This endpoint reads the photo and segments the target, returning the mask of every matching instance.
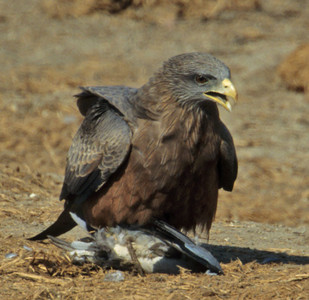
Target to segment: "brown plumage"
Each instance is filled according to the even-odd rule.
[[[48,235],[60,235],[75,226],[69,215],[69,211],[73,211],[82,218],[92,227],[114,226],[118,224],[138,224],[145,227],[158,218],[179,229],[192,230],[199,224],[209,230],[215,215],[219,188],[231,191],[237,175],[237,159],[231,135],[219,117],[217,103],[231,111],[230,98],[236,100],[236,91],[230,80],[230,70],[220,61],[208,54],[200,53],[190,53],[176,56],[168,60],[158,72],[140,89],[119,86],[109,87],[82,87],[83,92],[77,96],[79,109],[85,118],[73,140],[68,156],[64,183],[60,197],[65,200],[65,209],[53,225],[32,239],[44,239]]]

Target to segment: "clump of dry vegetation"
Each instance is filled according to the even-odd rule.
[[[285,58],[279,66],[278,71],[279,75],[287,86],[290,89],[298,91],[305,91],[307,94],[309,91],[309,42],[300,46]]]

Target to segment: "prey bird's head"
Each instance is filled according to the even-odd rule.
[[[232,106],[237,100],[237,93],[235,88],[230,79],[230,70],[226,65],[212,55],[204,53],[186,53],[171,58],[166,62],[158,75],[161,76],[160,81],[165,83],[165,90],[178,102],[185,105],[196,105],[201,106],[209,101],[219,104],[229,111],[232,111]]]

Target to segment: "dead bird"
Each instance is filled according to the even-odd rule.
[[[151,227],[141,227],[132,225],[109,227],[99,229],[93,232],[89,237],[70,243],[55,237],[49,236],[49,238],[53,244],[62,249],[68,251],[74,262],[80,264],[90,262],[103,266],[117,269],[126,268],[131,265],[135,266],[140,274],[149,273],[161,273],[176,274],[180,272],[180,267],[188,269],[194,272],[203,271],[207,271],[211,273],[219,274],[223,273],[221,266],[214,256],[207,250],[203,247],[196,244],[188,237],[163,221],[155,221]],[[84,221],[71,212],[71,216],[83,229],[89,229]]]

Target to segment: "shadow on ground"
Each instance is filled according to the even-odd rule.
[[[260,264],[276,263],[278,264],[280,263],[287,264],[291,263],[300,265],[304,265],[309,264],[309,256],[290,255],[286,253],[277,252],[269,251],[254,249],[243,247],[227,246],[213,245],[209,245],[203,244],[204,247],[209,251],[218,259],[220,263],[229,263],[238,259],[244,264],[252,262],[256,262]]]

